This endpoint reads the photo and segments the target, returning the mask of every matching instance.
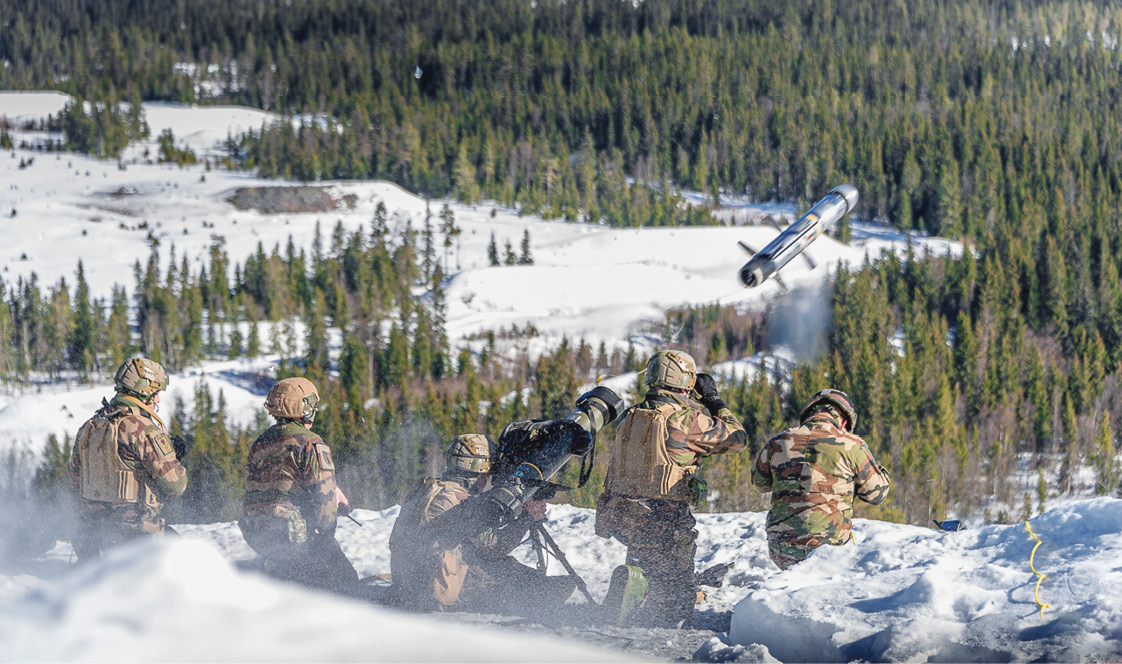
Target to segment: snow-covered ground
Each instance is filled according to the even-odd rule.
[[[856,545],[820,548],[805,562],[783,573],[767,557],[762,513],[699,514],[698,567],[734,562],[723,588],[710,590],[707,601],[698,607],[699,629],[621,629],[559,618],[541,622],[477,615],[405,615],[377,605],[385,586],[371,585],[367,594],[344,600],[280,584],[254,573],[253,556],[233,523],[176,526],[186,536],[182,542],[144,542],[87,566],[70,568],[71,547],[63,541],[39,561],[0,568],[0,661],[605,661],[630,656],[646,660],[696,658],[702,661],[984,661],[1114,661],[1122,657],[1122,540],[1122,500],[1103,498],[1064,505],[1030,521],[1042,543],[1032,561],[1045,578],[1038,589],[1043,612],[1035,599],[1037,578],[1028,565],[1035,543],[1023,524],[950,532],[856,519]],[[594,536],[592,511],[557,504],[549,508],[548,528],[597,601],[603,598],[611,569],[623,561],[623,546]],[[389,572],[388,538],[398,507],[379,512],[356,510],[361,526],[341,520],[337,537],[363,577]],[[525,544],[515,552],[529,564],[533,554]],[[573,595],[570,618],[581,610],[581,596]],[[560,564],[551,561],[550,574],[563,574]]]

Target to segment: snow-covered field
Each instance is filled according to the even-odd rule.
[[[1035,600],[1037,577],[1028,566],[1035,542],[1022,524],[949,532],[857,519],[857,544],[819,549],[804,563],[781,573],[767,556],[762,513],[699,515],[698,567],[734,562],[723,588],[713,589],[699,609],[699,629],[620,629],[579,621],[581,595],[574,594],[570,613],[544,623],[483,615],[405,615],[377,605],[385,586],[371,585],[364,594],[344,600],[280,584],[253,572],[253,556],[233,523],[177,527],[186,537],[180,542],[147,542],[118,551],[102,561],[71,569],[69,544],[61,543],[43,559],[18,567],[0,568],[0,661],[606,661],[627,657],[667,660],[696,657],[702,661],[985,661],[1117,661],[1122,655],[1122,540],[1122,501],[1104,498],[1065,505],[1032,520],[1031,528],[1043,542],[1032,562],[1045,577],[1038,591],[1044,614]],[[549,507],[548,528],[598,601],[603,598],[611,569],[623,561],[623,547],[593,535],[592,511],[559,505]],[[380,512],[356,510],[361,527],[343,519],[337,537],[363,577],[389,571],[388,538],[397,507]],[[529,564],[532,553],[526,544],[516,552]],[[563,574],[560,564],[551,561],[550,573]]]
[[[905,252],[912,241],[919,251],[960,253],[962,245],[939,238],[911,237],[886,228],[856,224],[850,246],[824,235],[807,249],[819,267],[795,260],[782,271],[786,291],[774,279],[755,289],[742,288],[736,274],[746,258],[737,241],[763,246],[778,233],[772,226],[627,229],[544,220],[490,205],[469,206],[442,200],[428,202],[436,229],[441,206],[448,203],[462,232],[455,247],[445,253],[438,233],[437,245],[447,270],[447,329],[453,348],[482,348],[481,333],[534,326],[539,336],[498,342],[506,355],[537,354],[567,338],[624,350],[630,340],[644,353],[662,341],[648,336],[650,324],[662,322],[668,307],[719,302],[760,309],[775,300],[780,310],[810,307],[816,287],[840,263],[856,264],[883,251]],[[146,261],[156,239],[165,270],[172,251],[178,264],[186,254],[194,270],[202,266],[215,239],[221,237],[232,262],[241,263],[261,245],[267,253],[289,239],[309,252],[318,224],[327,249],[337,222],[349,233],[369,227],[378,203],[386,205],[391,231],[423,228],[427,201],[387,182],[321,182],[338,201],[354,195],[354,206],[323,213],[272,214],[238,210],[226,200],[239,188],[294,184],[260,179],[246,173],[152,164],[143,154],[156,155],[155,137],[170,127],[179,146],[189,147],[202,157],[220,155],[224,139],[276,118],[263,112],[239,107],[196,107],[146,102],[143,109],[154,140],[128,149],[119,164],[72,154],[15,149],[0,155],[0,229],[0,277],[8,288],[35,273],[43,290],[65,278],[72,288],[79,259],[94,297],[107,297],[115,283],[133,289],[133,263]],[[35,456],[48,434],[70,434],[110,389],[108,374],[103,383],[85,387],[43,386],[32,393],[0,394],[0,453],[15,446]],[[173,376],[168,408],[177,394],[190,406],[195,381],[204,376],[213,394],[222,389],[234,421],[250,423],[259,411],[260,392],[246,391],[245,376],[269,375],[269,363],[252,362],[208,363]],[[60,112],[68,98],[60,93],[0,92],[0,114],[18,126],[11,134],[17,146],[40,136],[17,129],[25,122]],[[501,251],[508,241],[516,253],[525,231],[530,233],[533,265],[489,267],[486,250],[493,234]],[[767,364],[771,369],[789,359],[789,347],[728,363],[715,372],[738,376]],[[772,204],[758,207],[769,214],[795,216],[796,209]]]
[[[60,543],[43,559],[0,567],[0,660],[599,661],[626,656],[661,659],[824,661],[1097,661],[1122,659],[1122,543],[1122,501],[1101,499],[1058,506],[1031,522],[1045,544],[1036,552],[1035,567],[1049,576],[1042,584],[1043,618],[1033,597],[1036,578],[1027,565],[1033,543],[1023,525],[992,526],[955,533],[858,520],[858,545],[819,551],[805,564],[782,574],[767,558],[761,514],[699,514],[698,566],[735,561],[725,587],[711,592],[696,630],[624,630],[576,625],[563,617],[545,626],[492,617],[409,617],[378,606],[379,585],[366,596],[343,600],[283,586],[254,574],[251,554],[233,523],[180,527],[186,540],[129,547],[96,564],[72,569],[68,543]],[[647,351],[660,341],[646,335],[669,307],[710,302],[791,312],[814,307],[814,290],[836,266],[888,251],[960,252],[962,246],[937,238],[912,238],[889,229],[857,222],[849,246],[823,236],[808,249],[819,268],[795,260],[783,270],[787,291],[774,281],[746,291],[735,276],[746,259],[736,240],[762,246],[778,232],[769,226],[627,229],[541,220],[509,209],[432,200],[433,220],[446,202],[464,233],[441,259],[447,266],[448,331],[453,348],[477,348],[480,333],[533,325],[540,336],[508,343],[504,351],[538,353],[565,338]],[[387,206],[391,230],[422,229],[426,201],[387,182],[321,182],[338,200],[353,196],[354,205],[323,213],[266,215],[234,208],[227,200],[238,187],[290,185],[235,172],[150,164],[143,153],[156,154],[154,142],[129,149],[119,164],[75,155],[18,149],[0,154],[0,276],[8,288],[34,272],[45,289],[64,277],[72,285],[79,258],[94,296],[106,297],[115,283],[132,288],[132,264],[146,259],[155,240],[165,267],[172,250],[198,268],[218,237],[234,262],[288,241],[309,250],[318,223],[326,243],[337,222],[348,232],[368,228],[378,202]],[[111,389],[107,376],[95,385],[48,385],[0,394],[0,454],[15,447],[34,457],[48,434],[71,434]],[[244,424],[257,416],[277,354],[253,360],[212,361],[172,376],[167,407],[180,397],[189,409],[199,380],[226,398],[231,418]],[[153,139],[165,128],[203,158],[218,156],[225,138],[274,119],[254,109],[145,104]],[[551,505],[549,528],[599,600],[610,572],[623,558],[622,546],[594,537],[590,511]],[[363,529],[343,520],[338,537],[363,576],[389,571],[387,537],[397,510],[356,512]],[[814,341],[812,335],[711,369],[727,376],[763,370],[777,372]],[[0,92],[0,113],[17,124],[60,111],[64,95]],[[501,250],[507,241],[516,250],[528,230],[534,265],[488,267],[487,246],[493,234]],[[758,211],[795,217],[798,210],[772,204]],[[614,378],[611,387],[626,392],[634,375]],[[42,137],[17,129],[11,133],[17,144]]]

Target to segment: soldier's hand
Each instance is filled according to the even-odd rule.
[[[698,397],[698,401],[708,409],[712,415],[716,415],[722,408],[726,407],[719,394],[715,379],[710,375],[706,373],[698,373],[695,382],[694,390]]]
[[[338,507],[337,509],[339,514],[349,514],[351,507],[347,498],[340,488],[336,485],[335,490],[335,497],[337,501]]]
[[[172,445],[175,455],[177,461],[182,461],[189,451],[190,447],[189,443],[183,438],[179,436],[172,436],[171,439]]]

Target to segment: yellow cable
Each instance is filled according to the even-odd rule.
[[[1044,608],[1050,607],[1050,604],[1041,603],[1039,596],[1039,587],[1041,583],[1047,575],[1041,573],[1036,570],[1034,564],[1034,556],[1037,549],[1043,543],[1032,531],[1026,519],[1025,525],[1028,532],[1037,543],[1033,548],[1030,557],[1030,569],[1039,577],[1035,587],[1034,596],[1035,601],[1040,607],[1040,615],[1043,619]]]

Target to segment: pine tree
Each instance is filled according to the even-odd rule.
[[[493,267],[501,265],[500,261],[494,232],[492,232],[488,246],[488,264]]]

